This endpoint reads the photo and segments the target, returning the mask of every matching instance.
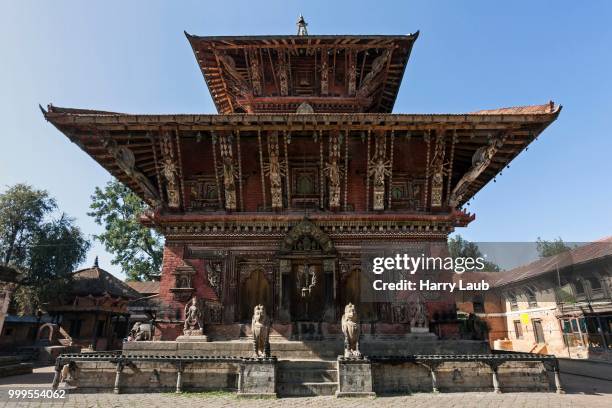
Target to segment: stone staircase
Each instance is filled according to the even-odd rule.
[[[279,396],[294,396],[292,397],[307,396],[334,395],[338,388],[337,367],[337,361],[321,360],[282,360],[278,362],[277,371],[277,392]]]
[[[0,377],[6,377],[16,375],[24,374],[28,374],[33,372],[33,364],[27,361],[31,357],[28,355],[16,355],[12,356],[0,356]]]

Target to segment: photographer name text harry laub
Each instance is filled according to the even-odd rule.
[[[489,289],[490,285],[482,279],[480,282],[463,282],[463,280],[459,280],[459,282],[437,282],[427,279],[422,279],[417,282],[403,279],[396,282],[385,282],[382,280],[374,280],[372,283],[374,290],[379,291],[448,291],[452,293],[456,290],[463,291],[485,291]]]

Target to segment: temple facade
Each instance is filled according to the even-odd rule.
[[[171,341],[182,333],[185,306],[195,296],[203,311],[206,335],[212,340],[233,339],[246,335],[255,305],[264,305],[273,322],[273,335],[289,339],[321,339],[340,335],[339,320],[346,303],[356,304],[365,334],[402,335],[413,331],[415,304],[425,305],[428,328],[442,337],[455,336],[452,323],[456,317],[455,300],[449,293],[432,293],[402,302],[367,303],[360,298],[362,249],[370,243],[445,242],[454,228],[467,226],[474,218],[463,206],[521,152],[558,116],[561,108],[553,103],[455,114],[393,114],[394,103],[418,33],[407,35],[307,35],[304,24],[296,36],[269,36],[202,37],[186,34],[218,112],[214,114],[141,115],[48,106],[44,117],[86,153],[147,202],[151,209],[141,221],[166,237],[154,338]]]

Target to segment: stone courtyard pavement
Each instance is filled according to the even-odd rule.
[[[157,394],[71,394],[66,402],[9,402],[5,399],[0,402],[0,407],[123,407],[170,408],[193,407],[247,407],[251,408],[268,407],[323,407],[327,408],[348,407],[475,407],[483,408],[566,407],[612,408],[612,381],[606,381],[572,375],[562,374],[562,380],[568,394],[560,395],[553,393],[508,393],[504,394],[484,393],[445,393],[435,394],[419,393],[407,396],[387,396],[370,399],[337,399],[333,397],[324,397],[242,400],[229,393]],[[53,373],[50,367],[35,369],[34,374],[0,378],[0,389],[15,388],[42,388],[50,383]]]

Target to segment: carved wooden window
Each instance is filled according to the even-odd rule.
[[[424,186],[424,181],[421,179],[414,179],[406,176],[398,175],[394,175],[392,185],[390,190],[393,208],[413,210],[417,211],[422,209]]]
[[[291,191],[292,201],[291,206],[295,208],[317,208],[319,204],[319,190],[320,176],[318,166],[312,165],[293,167],[290,169],[291,179]]]
[[[211,177],[198,177],[197,179],[189,181],[187,184],[189,189],[189,203],[190,208],[195,210],[202,209],[216,209],[219,203],[218,198],[218,191],[215,179]]]

